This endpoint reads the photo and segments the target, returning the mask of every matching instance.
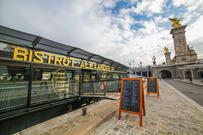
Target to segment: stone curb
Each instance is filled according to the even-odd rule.
[[[119,100],[111,100],[105,99],[90,105],[91,106],[86,106],[88,109],[87,114],[84,116],[81,115],[81,109],[78,109],[74,111],[49,120],[38,124],[33,126],[33,127],[28,128],[14,134],[15,135],[87,135],[89,134],[102,124],[110,119],[115,113],[118,109],[119,105]]]
[[[180,92],[172,86],[165,81],[163,79],[163,82],[169,86],[171,88],[177,93],[181,96],[188,102],[191,104],[200,111],[203,112],[203,107],[197,103],[186,96]]]
[[[78,127],[73,129],[72,131],[68,132],[69,133],[65,135],[89,135],[91,133],[105,122],[109,120],[114,115],[118,109],[118,105],[114,103],[115,104],[110,104],[109,106],[105,108],[106,109],[99,113],[98,116],[90,120],[85,123],[84,123]],[[111,106],[114,105],[116,106]]]

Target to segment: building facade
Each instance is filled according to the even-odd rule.
[[[196,79],[202,79],[203,75],[203,62],[200,58],[198,61],[197,57],[197,53],[191,48],[187,44],[186,38],[185,35],[185,30],[187,26],[188,25],[184,25],[179,27],[173,28],[171,29],[170,34],[172,34],[173,39],[174,43],[175,56],[173,60],[171,60],[170,55],[171,53],[167,50],[165,53],[166,61],[164,65],[153,65],[152,69],[153,75],[154,76],[165,78],[174,78],[185,79],[189,78]]]

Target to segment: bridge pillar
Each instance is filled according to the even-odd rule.
[[[183,71],[183,78],[185,81],[185,68]]]
[[[193,80],[194,78],[194,76],[192,68],[191,69],[191,76]]]

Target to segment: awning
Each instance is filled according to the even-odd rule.
[[[30,34],[16,30],[5,27],[0,25],[0,41],[3,41],[9,43],[16,44],[21,46],[30,48],[35,49],[40,49],[40,50],[49,52],[77,58],[90,61],[96,62],[113,66],[126,70],[128,69],[128,67],[117,62],[99,55],[92,53],[86,51],[82,49],[68,45],[67,45],[50,40],[42,37]]]

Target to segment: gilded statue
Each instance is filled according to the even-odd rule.
[[[164,47],[165,54],[166,53],[168,53],[169,52],[167,47]]]
[[[179,21],[183,19],[173,18],[169,18],[169,19],[172,23],[171,27],[172,26],[174,28],[181,27],[182,25],[178,22],[181,22]]]

